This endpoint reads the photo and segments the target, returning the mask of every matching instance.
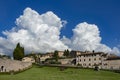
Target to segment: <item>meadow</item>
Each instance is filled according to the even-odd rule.
[[[110,71],[105,71],[99,70],[101,71],[95,71],[92,69],[78,69],[70,68],[63,70],[65,71],[59,71],[61,70],[57,67],[43,67],[33,66],[32,68],[23,72],[17,74],[11,75],[7,75],[3,74],[5,75],[0,74],[0,80],[120,80],[120,75],[119,73],[115,73]]]

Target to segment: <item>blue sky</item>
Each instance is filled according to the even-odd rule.
[[[69,39],[73,34],[72,29],[78,24],[82,22],[86,22],[90,24],[95,24],[99,27],[100,31],[100,35],[102,38],[102,43],[103,43],[111,47],[117,46],[120,45],[120,36],[119,38],[120,32],[120,0],[11,0],[0,0],[0,36],[3,36],[2,31],[9,30],[13,27],[16,26],[15,23],[16,18],[23,14],[23,10],[27,7],[29,7],[41,14],[47,12],[47,11],[51,11],[53,12],[59,17],[63,20],[65,20],[68,22],[64,28],[62,28],[61,35],[62,36],[64,35],[68,37]]]

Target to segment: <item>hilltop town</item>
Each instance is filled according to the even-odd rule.
[[[102,52],[88,51],[72,51],[67,50],[63,51],[59,51],[51,52],[44,54],[38,54],[31,52],[33,53],[24,56],[21,60],[22,61],[14,60],[7,59],[9,58],[7,57],[6,56],[0,59],[1,72],[9,72],[13,70],[16,71],[23,70],[28,68],[32,66],[32,63],[35,63],[41,65],[41,64],[48,65],[54,64],[55,65],[74,66],[72,67],[76,66],[84,68],[93,68],[98,67],[99,69],[116,70],[120,70],[120,57],[114,54],[110,54]],[[2,70],[3,65],[4,67]]]
[[[61,66],[68,66],[77,67],[75,66],[82,68],[95,68],[99,69],[116,70],[120,70],[120,56],[118,56],[114,54],[110,54],[102,52],[95,52],[94,50],[92,51],[75,51],[73,50],[69,51],[68,49],[64,51],[57,51],[57,50],[53,52],[43,53],[45,54],[39,53],[35,53],[33,52],[29,54],[25,55],[24,51],[24,47],[21,47],[20,43],[19,42],[16,46],[16,47],[13,52],[13,54],[14,60],[8,59],[11,57],[7,56],[3,55],[4,56],[0,56],[1,57],[0,60],[0,72],[6,72],[17,71],[15,72],[20,71],[22,71],[31,67],[34,62],[34,64],[43,65],[53,65],[53,64],[57,66],[59,65],[59,66],[63,65]]]
[[[82,52],[84,51],[70,51],[68,56],[65,56],[65,51],[57,51],[58,57],[57,63],[55,59],[54,60],[54,55],[55,53],[39,54],[35,54],[36,58],[35,59],[31,56],[27,57],[25,57],[21,60],[24,62],[32,62],[32,63],[36,62],[42,64],[55,64],[70,65],[75,65],[86,68],[95,68],[95,66],[97,66],[101,69],[117,70],[119,70],[120,68],[120,57],[114,54],[110,54],[102,52],[97,52],[91,51],[93,52],[88,51]]]

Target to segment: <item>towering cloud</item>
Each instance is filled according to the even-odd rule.
[[[18,42],[20,42],[25,48],[26,52],[32,52],[30,51],[39,52],[47,52],[57,50],[73,49],[74,50],[83,50],[83,51],[87,50],[91,51],[93,50],[97,51],[110,52],[114,53],[115,52],[119,54],[120,53],[118,49],[118,48],[115,47],[112,49],[104,44],[101,44],[101,41],[100,32],[97,26],[93,24],[89,24],[85,22],[78,24],[73,31],[73,37],[69,38],[71,39],[65,37],[64,35],[62,39],[60,37],[60,33],[61,29],[67,22],[62,20],[56,15],[53,12],[49,11],[43,14],[40,14],[30,8],[26,8],[23,13],[20,17],[16,19],[16,27],[13,27],[11,30],[7,31],[3,31],[3,33],[6,37],[7,38],[1,37],[0,38],[0,54],[4,54],[5,53],[11,55],[12,52]]]
[[[61,50],[68,49],[68,47],[61,42],[60,39],[60,31],[63,26],[65,21],[63,21],[57,16],[53,13],[54,12],[49,11],[45,13],[40,15],[41,14],[39,14],[35,11],[30,8],[26,8],[24,11],[23,15],[22,15],[18,18],[16,20],[16,28],[15,26],[12,30],[3,32],[3,34],[7,36],[7,38],[2,38],[1,36],[0,41],[1,50],[0,48],[1,53],[6,53],[6,50],[11,51],[15,47],[16,43],[20,42],[25,48],[25,49],[28,53],[28,51],[43,52],[46,52],[56,50]]]
[[[111,52],[112,50],[110,48],[103,44],[101,44],[101,41],[100,32],[97,26],[93,24],[89,24],[85,22],[78,24],[75,28],[74,30],[73,28],[73,33],[74,33],[73,37],[70,39],[72,40],[70,40],[64,36],[62,40],[64,43],[65,44],[69,46],[71,48],[75,50],[81,50],[85,51],[86,50],[90,51],[95,50],[96,51]]]

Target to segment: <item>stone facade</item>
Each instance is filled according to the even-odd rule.
[[[79,51],[71,51],[70,53],[70,57],[75,57],[81,54],[83,52]]]
[[[86,52],[82,53],[78,56],[76,58],[76,65],[78,65],[78,64],[83,67],[94,68],[96,66],[97,66],[101,69],[110,69],[108,70],[114,69],[112,70],[118,69],[116,70],[120,69],[120,57],[116,56],[113,56],[112,54],[113,57],[110,56],[112,55],[110,54],[106,54],[102,52],[95,52],[97,53],[89,52]]]
[[[44,54],[36,55],[38,62],[43,61],[44,61],[49,58],[52,58],[53,54],[54,53],[46,53],[48,54]]]
[[[0,57],[0,68],[3,66],[3,69],[2,70],[0,69],[0,72],[6,72],[17,71],[24,70],[32,66],[32,63],[30,62],[24,62],[15,60],[7,59],[1,59]]]
[[[58,51],[58,55],[59,57],[63,57],[64,55],[64,51]]]
[[[32,57],[25,57],[21,60],[24,62],[28,62],[35,63],[35,59]]]
[[[76,57],[76,64],[78,64],[82,66],[82,67],[86,67],[93,68],[96,66],[100,66],[98,67],[102,68],[102,65],[104,61],[105,60],[107,55],[105,56],[102,55],[105,53],[99,52],[97,53],[83,53]]]
[[[67,58],[69,59],[65,58],[67,59],[59,59],[58,61],[62,63],[60,64],[64,64],[71,65],[71,62],[75,59],[73,58]]]
[[[111,58],[112,57],[108,58],[105,62],[106,62],[106,65],[103,66],[104,69],[116,70],[120,70],[120,57],[113,57]]]

